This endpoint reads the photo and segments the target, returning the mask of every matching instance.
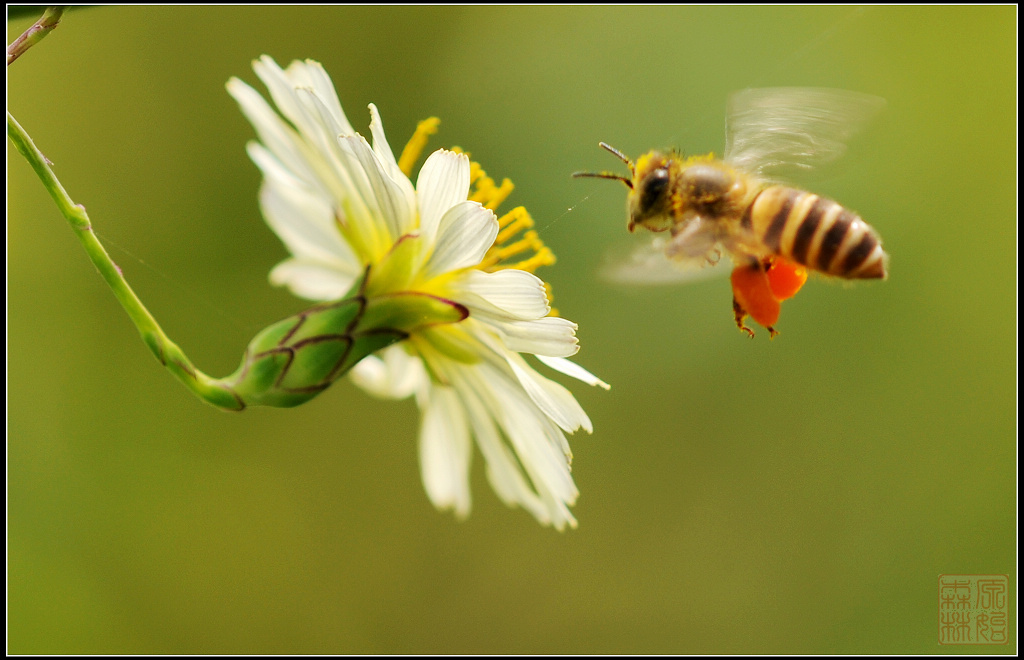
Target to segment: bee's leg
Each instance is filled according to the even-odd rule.
[[[747,315],[746,311],[734,296],[733,301],[734,318],[737,326],[740,330],[748,334],[751,339],[756,335],[753,330],[746,326],[744,321]]]
[[[796,293],[806,280],[807,276],[806,268],[788,260],[778,257],[767,257],[761,261],[761,266],[766,275],[773,297],[780,301],[787,299]],[[770,340],[781,334],[772,326],[765,326],[770,334]]]

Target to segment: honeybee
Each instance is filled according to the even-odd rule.
[[[849,138],[885,104],[881,98],[848,91],[808,88],[747,89],[731,96],[727,112],[725,153],[720,161],[711,154],[686,158],[676,151],[651,151],[634,161],[604,142],[599,145],[623,161],[630,169],[629,178],[610,172],[577,172],[573,176],[621,180],[628,188],[628,228],[631,233],[638,227],[670,235],[656,238],[653,248],[679,267],[716,264],[724,252],[731,257],[734,319],[738,328],[753,337],[755,332],[744,324],[748,315],[774,335],[782,301],[796,294],[806,281],[808,269],[846,279],[885,279],[888,259],[877,233],[855,213],[836,202],[784,184],[776,177],[787,170],[805,170],[825,164],[841,155]]]

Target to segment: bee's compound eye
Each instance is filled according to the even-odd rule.
[[[669,170],[664,167],[660,167],[651,171],[644,179],[642,183],[641,208],[647,212],[651,211],[663,203],[663,198],[668,187],[669,181]]]

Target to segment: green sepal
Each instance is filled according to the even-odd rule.
[[[468,317],[469,313],[467,308],[454,301],[421,292],[402,292],[380,296],[369,300],[358,326],[361,332],[376,328],[388,327],[401,329],[408,333],[429,326],[458,322]]]
[[[366,295],[372,297],[382,292],[393,291],[402,291],[410,285],[413,275],[413,265],[419,261],[419,253],[423,247],[419,236],[407,234],[399,238],[384,257],[373,268],[372,272],[373,276],[367,280],[365,291]]]
[[[468,316],[468,310],[458,303],[421,292],[404,292],[368,299],[362,294],[360,281],[346,298],[335,302],[318,304],[300,313],[273,324],[256,335],[247,348],[241,364],[233,374],[220,381],[243,406],[262,405],[278,407],[292,407],[306,402],[318,395],[365,357],[407,337],[413,332],[424,327],[461,321]]]

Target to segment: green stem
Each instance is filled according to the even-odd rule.
[[[62,6],[46,7],[42,17],[7,47],[7,62],[8,66],[35,44],[47,36],[59,23],[66,8]]]
[[[179,347],[169,339],[126,281],[120,269],[112,260],[94,233],[85,209],[82,205],[74,203],[52,170],[48,161],[14,117],[8,112],[8,134],[18,150],[29,162],[79,239],[90,259],[140,332],[143,340],[160,362],[166,367],[189,389],[200,398],[217,407],[229,410],[241,410],[246,406],[226,384],[199,371]]]

